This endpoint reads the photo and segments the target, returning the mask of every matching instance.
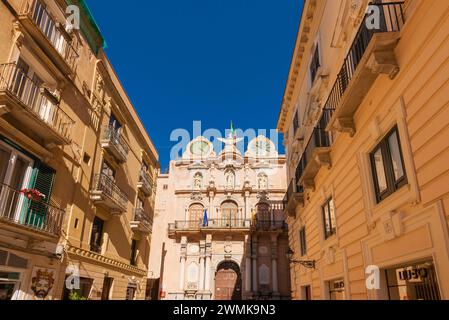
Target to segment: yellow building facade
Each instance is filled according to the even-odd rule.
[[[154,183],[159,168],[157,152],[102,48],[104,41],[84,1],[9,0],[0,2],[0,282],[0,299],[144,299],[146,285],[155,195]],[[80,30],[68,27],[68,6],[73,4],[80,8]]]
[[[448,233],[449,197],[449,85],[448,81],[449,37],[449,1],[408,0],[399,2],[377,1],[371,5],[366,1],[340,1],[306,0],[304,7],[277,128],[284,133],[287,152],[289,190],[286,195],[286,210],[289,215],[289,236],[294,260],[298,262],[315,262],[315,268],[306,268],[299,263],[291,263],[292,290],[295,299],[434,299],[449,299],[449,238]]]

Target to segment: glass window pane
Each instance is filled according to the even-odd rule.
[[[16,255],[10,253],[8,261],[8,266],[16,268],[26,269],[28,264],[28,260],[22,258]]]
[[[389,296],[391,300],[441,300],[438,283],[435,272],[433,261],[427,261],[427,262],[404,265],[403,266],[386,270],[386,274],[388,279],[387,284],[389,292]]]
[[[329,208],[327,203],[323,208],[324,219],[325,235],[327,237],[329,236],[330,228],[329,212]]]
[[[398,139],[397,132],[394,132],[388,139],[390,151],[392,159],[393,170],[394,172],[396,182],[397,181],[402,178],[404,177],[404,171],[400,148]]]
[[[387,183],[385,170],[384,166],[382,150],[379,148],[374,154],[374,163],[377,175],[377,181],[379,192],[382,193],[387,190]]]
[[[329,202],[329,208],[330,224],[331,228],[330,230],[331,234],[334,234],[335,232],[336,220],[335,215],[335,211],[333,199],[332,198]]]
[[[5,251],[0,250],[0,265],[6,265],[6,261],[7,259],[8,253]]]
[[[5,179],[7,168],[8,170],[9,161],[11,156],[11,152],[2,148],[0,148],[0,185],[2,182],[3,184]]]

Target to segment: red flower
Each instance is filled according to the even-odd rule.
[[[20,192],[30,199],[32,199],[38,201],[45,199],[46,196],[39,191],[35,189],[24,189],[20,191]]]

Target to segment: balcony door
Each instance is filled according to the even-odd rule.
[[[41,120],[52,125],[54,117],[54,114],[56,110],[55,106],[46,98],[41,93],[41,89],[44,83],[44,81],[39,77],[35,71],[31,69],[27,63],[22,59],[20,57],[17,63],[17,67],[14,72],[12,82],[12,91],[19,99],[19,100],[40,117]]]
[[[223,227],[236,227],[238,224],[238,206],[235,202],[229,201],[227,201],[222,204],[221,208],[222,216],[222,220],[221,222]]]
[[[61,55],[64,55],[65,44],[65,40],[58,28],[56,21],[51,17],[47,8],[45,4],[41,0],[36,0],[33,10],[33,19],[36,24],[42,31],[56,49]]]
[[[112,113],[111,114],[109,124],[110,128],[111,128],[114,135],[114,132],[117,136],[118,138],[120,135],[122,130],[122,126],[120,122],[118,120],[116,116]]]
[[[21,217],[21,213],[28,203],[19,191],[28,187],[30,183],[31,176],[33,171],[33,161],[18,151],[0,142],[0,184],[1,188],[0,195],[0,217],[19,222]]]
[[[260,228],[264,230],[266,230],[270,229],[271,223],[272,225],[270,207],[267,203],[259,203],[257,206],[257,224],[258,228]]]
[[[104,231],[104,222],[101,218],[95,217],[93,223],[90,242],[90,248],[92,252],[95,252],[99,254],[102,254],[103,235]]]
[[[196,228],[200,226],[203,218],[204,212],[204,207],[200,204],[193,204],[189,209],[189,227],[192,228]]]

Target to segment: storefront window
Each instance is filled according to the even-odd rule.
[[[413,264],[397,268],[389,269],[385,271],[388,289],[389,299],[392,300],[439,300],[441,299],[434,266],[433,262],[430,261],[426,262]]]
[[[11,300],[12,300],[17,290],[19,285],[20,273],[10,272],[0,272],[0,301]]]
[[[337,280],[330,281],[328,282],[329,286],[329,299],[332,300],[345,300],[345,284],[343,279],[339,279]]]

